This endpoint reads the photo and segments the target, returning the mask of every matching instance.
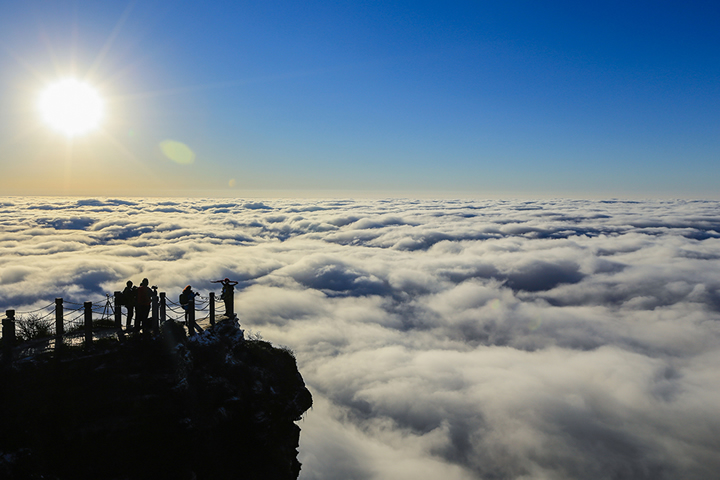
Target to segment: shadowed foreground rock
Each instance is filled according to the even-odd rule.
[[[161,336],[152,339],[139,337],[96,344],[91,352],[69,349],[61,358],[47,357],[17,364],[0,374],[0,478],[7,479],[200,479],[296,479],[300,469],[297,454],[300,430],[295,423],[312,405],[312,399],[302,380],[291,352],[273,347],[268,342],[244,340],[242,331],[234,321],[226,320],[188,341],[182,328],[170,322],[166,323]]]

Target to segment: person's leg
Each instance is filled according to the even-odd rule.
[[[126,330],[130,330],[132,327],[132,323],[134,312],[134,306],[127,306],[127,313]]]
[[[143,332],[147,332],[147,324],[150,306],[141,305],[136,307],[136,325],[135,330],[138,331],[142,330]]]
[[[150,333],[152,329],[150,313],[151,307],[149,304],[146,308],[145,317],[145,326],[143,330],[146,333]]]
[[[135,309],[135,320],[134,324],[133,331],[138,332],[140,331],[142,318],[142,306],[136,306]]]

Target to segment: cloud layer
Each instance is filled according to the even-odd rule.
[[[711,479],[720,468],[720,206],[712,202],[537,201],[232,201],[169,199],[0,198],[0,309],[31,310],[61,296],[72,302],[101,299],[130,280],[147,277],[174,298],[188,282],[204,293],[216,287],[208,281],[226,277],[241,281],[235,301],[243,326],[295,351],[303,375],[317,402],[302,424],[302,479],[571,479]]]

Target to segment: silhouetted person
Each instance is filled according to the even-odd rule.
[[[148,333],[149,331],[148,318],[151,307],[153,293],[149,286],[149,282],[147,278],[144,278],[141,283],[139,288],[137,289],[136,312],[136,326],[135,330],[138,331],[142,328],[143,332]]]
[[[150,287],[152,291],[151,296],[151,310],[153,315],[151,319],[151,324],[149,325],[153,330],[155,334],[159,334],[159,320],[158,313],[159,315],[158,306],[159,308],[158,301],[158,297],[157,286]],[[152,306],[155,305],[155,307]]]
[[[222,285],[221,299],[224,301],[225,307],[225,313],[228,318],[232,318],[234,315],[234,286],[239,283],[236,281],[230,281],[227,277],[223,280],[211,281],[211,283],[221,283]]]
[[[193,334],[193,330],[197,330],[198,333],[204,331],[197,324],[194,320],[191,323],[190,318],[190,313],[191,309],[194,309],[194,299],[199,293],[193,291],[190,285],[187,285],[183,290],[180,296],[180,302],[181,306],[185,312],[185,320],[189,333]]]
[[[132,326],[132,321],[134,313],[136,303],[137,299],[137,287],[134,287],[132,281],[127,281],[125,289],[122,291],[122,295],[123,303],[127,310],[127,314],[126,329],[127,331],[131,330]]]

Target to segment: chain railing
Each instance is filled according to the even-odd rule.
[[[92,344],[95,337],[115,335],[120,338],[130,331],[122,329],[122,309],[121,292],[117,291],[113,295],[107,294],[105,301],[77,303],[56,298],[54,302],[36,309],[25,311],[6,310],[6,316],[2,321],[2,333],[0,343],[3,359],[12,361],[16,356],[24,357],[40,351],[46,351],[54,347],[56,351],[62,349],[67,338],[76,339],[84,336],[83,344],[89,348]],[[197,312],[205,312],[199,321],[208,321],[212,326],[216,322],[216,304],[224,301],[217,299],[213,291],[207,297],[198,295],[186,305],[182,305],[167,298],[167,293],[154,290],[152,296],[151,314],[146,325],[139,325],[136,315],[136,327],[141,327],[146,334],[151,330],[158,332],[160,325],[169,320],[184,324],[191,336],[204,330],[197,324]],[[232,299],[229,306],[232,313]]]

